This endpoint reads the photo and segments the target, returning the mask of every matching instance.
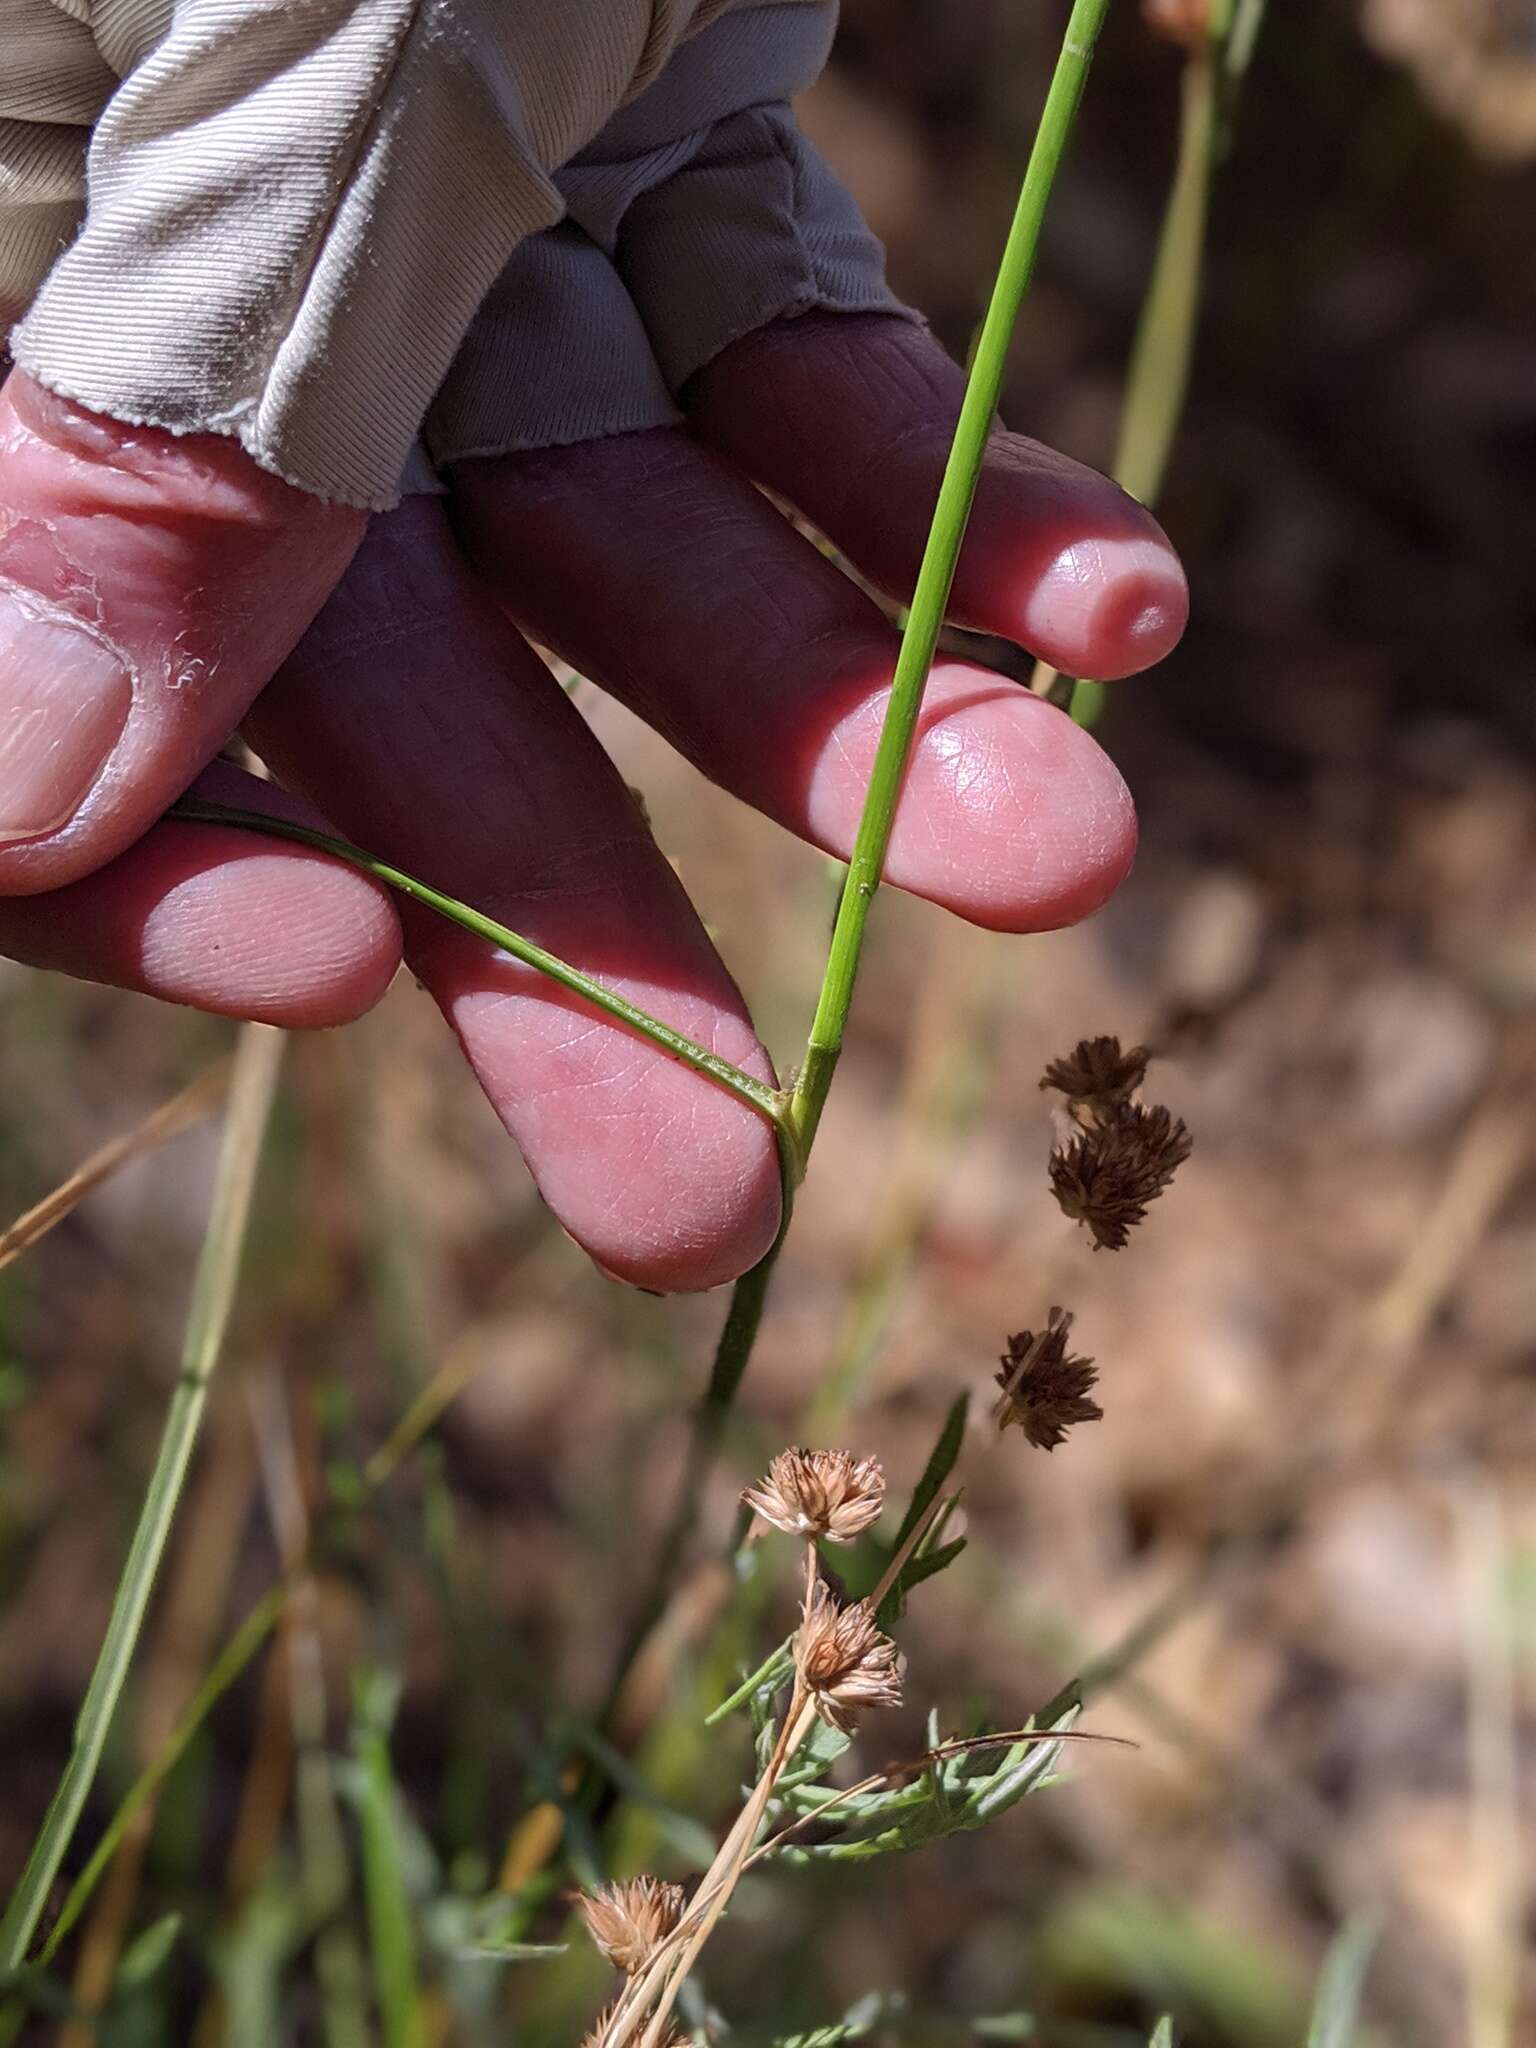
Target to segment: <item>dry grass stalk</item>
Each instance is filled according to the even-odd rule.
[[[148,1154],[213,1113],[228,1091],[232,1062],[224,1057],[203,1070],[188,1086],[155,1110],[134,1129],[97,1150],[44,1199],[33,1206],[0,1233],[0,1270],[4,1269],[65,1219],[83,1199],[132,1161]]]

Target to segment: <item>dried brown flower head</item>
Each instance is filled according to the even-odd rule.
[[[849,1543],[877,1518],[882,1508],[885,1482],[879,1461],[871,1458],[856,1460],[847,1451],[790,1449],[776,1456],[764,1478],[742,1498],[760,1517],[786,1533],[840,1543]]]
[[[602,1885],[595,1893],[582,1893],[577,1900],[590,1936],[603,1955],[626,1975],[638,1974],[648,1964],[660,1944],[677,1926],[686,1900],[682,1886],[643,1875],[630,1881]]]
[[[1088,1225],[1098,1247],[1120,1249],[1127,1241],[1129,1229],[1144,1219],[1148,1205],[1169,1185],[1178,1166],[1189,1156],[1193,1141],[1185,1124],[1163,1107],[1125,1103],[1112,1114],[1085,1127],[1064,1147],[1051,1152],[1050,1180],[1058,1204],[1067,1216]]]
[[[900,1704],[902,1663],[895,1643],[878,1629],[870,1603],[865,1600],[840,1609],[826,1586],[819,1580],[812,1586],[796,1639],[796,1662],[800,1680],[822,1718],[842,1733],[853,1734],[860,1714],[869,1709]]]
[[[1068,1355],[1066,1345],[1074,1317],[1060,1307],[1051,1307],[1045,1328],[1037,1333],[1026,1330],[1010,1336],[996,1378],[1003,1392],[993,1414],[1000,1431],[1017,1422],[1030,1443],[1049,1451],[1063,1441],[1069,1425],[1102,1419],[1102,1407],[1087,1396],[1098,1378],[1091,1358]]]
[[[1101,1116],[1129,1102],[1143,1084],[1151,1055],[1149,1048],[1138,1045],[1126,1053],[1115,1035],[1081,1040],[1069,1055],[1049,1063],[1040,1082],[1041,1089],[1056,1089],[1066,1096],[1074,1112],[1082,1108]]]

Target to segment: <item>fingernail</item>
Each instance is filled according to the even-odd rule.
[[[64,826],[83,803],[123,732],[132,700],[132,680],[118,656],[88,629],[40,611],[12,592],[0,593],[0,843],[43,836]]]

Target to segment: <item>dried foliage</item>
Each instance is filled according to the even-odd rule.
[[[796,1666],[800,1681],[822,1719],[843,1734],[853,1734],[861,1715],[868,1710],[900,1704],[902,1663],[895,1643],[878,1628],[871,1605],[861,1601],[841,1609],[825,1584],[818,1579],[812,1586],[796,1641]]]
[[[1029,1442],[1049,1452],[1062,1442],[1070,1425],[1102,1419],[1103,1409],[1088,1396],[1098,1377],[1092,1358],[1068,1354],[1066,1346],[1074,1317],[1060,1307],[1051,1307],[1045,1328],[1037,1333],[1026,1330],[1012,1335],[996,1376],[1003,1393],[994,1412],[999,1431],[1017,1423]]]
[[[685,1894],[681,1885],[642,1876],[625,1882],[604,1885],[594,1893],[582,1894],[578,1902],[590,1937],[604,1956],[626,1975],[636,1974],[649,1962],[660,1944],[676,1927],[683,1911]]]
[[[885,1484],[880,1462],[872,1458],[856,1459],[846,1451],[791,1448],[776,1456],[762,1480],[743,1494],[744,1501],[765,1521],[787,1534],[845,1544],[852,1541],[878,1518],[883,1504]]]
[[[1080,1132],[1067,1146],[1052,1152],[1049,1175],[1058,1204],[1068,1217],[1086,1224],[1100,1248],[1121,1249],[1127,1242],[1130,1229],[1144,1220],[1149,1204],[1170,1185],[1177,1168],[1191,1154],[1192,1138],[1185,1124],[1166,1109],[1132,1104]]]

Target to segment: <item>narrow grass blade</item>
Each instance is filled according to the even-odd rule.
[[[38,1957],[43,1964],[50,1961],[77,1922],[137,1813],[160,1789],[219,1700],[239,1678],[271,1634],[283,1610],[288,1588],[280,1584],[269,1591],[252,1609],[209,1670],[168,1742],[134,1781],[74,1883]]]
[[[210,1216],[196,1272],[182,1350],[181,1370],[166,1418],[155,1463],[103,1643],[77,1720],[71,1753],[20,1880],[0,1924],[0,1970],[22,1964],[96,1776],[109,1729],[134,1654],[205,1409],[210,1380],[221,1353],[245,1241],[256,1175],[282,1057],[283,1035],[264,1025],[245,1025],[240,1034]]]
[[[389,1754],[387,1731],[388,1711],[378,1697],[386,1683],[377,1676],[364,1690],[375,1697],[364,1700],[355,1745],[359,1768],[357,1791],[365,1900],[376,1991],[386,2048],[422,2048],[424,2033],[411,1908],[401,1854],[396,1791]]]
[[[1368,1921],[1358,1920],[1347,1925],[1332,1944],[1322,1970],[1317,1997],[1307,2037],[1307,2048],[1350,2048],[1355,2038],[1358,2015],[1366,1974],[1377,1937],[1377,1927]]]

